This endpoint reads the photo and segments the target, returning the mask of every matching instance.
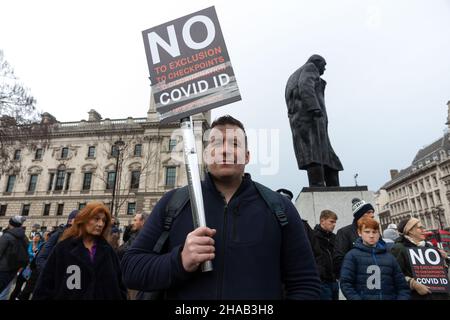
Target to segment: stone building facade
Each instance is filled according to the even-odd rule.
[[[31,146],[25,146],[18,143],[13,152],[10,170],[0,176],[0,227],[6,227],[11,216],[19,214],[29,216],[24,225],[30,230],[33,224],[38,224],[44,229],[66,223],[68,214],[74,209],[81,209],[90,201],[100,201],[111,207],[114,193],[113,214],[116,214],[121,226],[128,225],[137,211],[150,212],[156,203],[164,193],[174,188],[187,184],[179,123],[160,125],[155,110],[151,106],[146,118],[104,119],[95,110],[91,110],[87,121],[83,120],[76,122],[58,122],[54,117],[47,113],[43,115],[43,121],[51,124],[50,134],[46,142],[41,145],[37,142]],[[200,156],[204,148],[203,135],[210,125],[210,112],[193,116],[193,127],[197,142],[197,151]]]
[[[442,137],[418,151],[410,166],[402,170],[391,170],[391,180],[380,188],[387,192],[390,221],[397,224],[403,219],[411,216],[419,218],[427,229],[449,229],[450,221],[450,135],[447,129]],[[450,100],[447,104],[448,108],[448,116],[446,124],[450,127]]]

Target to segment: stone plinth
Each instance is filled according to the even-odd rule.
[[[367,186],[355,186],[353,187],[306,187],[302,189],[295,202],[295,206],[303,219],[307,220],[312,228],[319,223],[321,211],[327,209],[334,211],[338,216],[335,232],[342,227],[352,223],[353,219],[352,210],[352,199],[356,197],[372,204],[374,203],[374,193],[368,190]]]

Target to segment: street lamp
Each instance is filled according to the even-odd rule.
[[[119,160],[121,151],[121,147],[123,147],[125,143],[120,139],[114,143],[115,148],[116,164],[116,168],[115,166],[116,171],[114,177],[113,191],[112,194],[111,212],[117,220],[118,211],[117,208],[117,204],[115,209],[114,206],[116,194],[117,175],[118,175],[120,171],[119,164]],[[119,187],[120,189],[120,184]]]
[[[439,206],[435,206],[437,207],[432,208],[432,215],[433,213],[434,217],[437,217],[439,224],[440,229],[442,230],[443,228],[443,224],[441,218],[441,214],[444,210]]]

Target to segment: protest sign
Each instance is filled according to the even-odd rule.
[[[156,104],[156,109],[159,114],[161,124],[177,120],[227,104],[240,100],[241,98],[217,16],[214,6],[205,9],[163,24],[143,31],[143,36],[149,71],[153,97]]]
[[[432,292],[449,292],[449,285],[448,276],[444,266],[444,261],[438,251],[433,248],[408,248],[408,255],[412,268],[413,275],[417,282],[421,283],[429,287]]]

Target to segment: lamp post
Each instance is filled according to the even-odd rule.
[[[434,217],[437,217],[439,223],[439,227],[442,231],[443,227],[443,226],[441,218],[441,214],[443,211],[442,207],[438,206],[437,206],[432,209],[432,214],[433,212]]]
[[[113,190],[112,195],[111,212],[117,220],[118,210],[117,212],[117,207],[118,206],[114,207],[116,195],[117,181],[117,177],[120,171],[119,164],[119,160],[121,151],[121,147],[123,147],[124,143],[120,138],[119,140],[114,143],[115,148],[116,164],[115,168],[116,170],[114,177]],[[120,189],[120,184],[119,187]]]

